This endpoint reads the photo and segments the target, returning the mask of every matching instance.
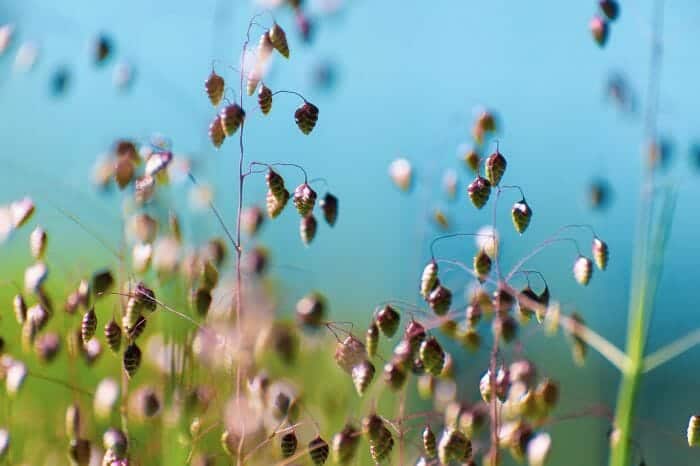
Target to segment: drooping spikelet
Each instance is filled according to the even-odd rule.
[[[421,296],[427,300],[429,296],[433,289],[437,286],[438,272],[438,266],[435,260],[431,260],[425,267],[421,276],[420,289]]]
[[[317,106],[309,102],[306,102],[297,108],[294,115],[296,124],[302,132],[308,136],[314,128],[318,120],[319,110]]]
[[[609,32],[608,24],[606,20],[597,15],[596,15],[590,20],[589,26],[592,36],[597,44],[601,47],[603,47],[607,41]]]
[[[370,454],[375,463],[379,464],[388,458],[394,446],[394,441],[391,433],[385,425],[383,420],[377,414],[371,414],[362,419],[363,431],[367,437],[370,448]]]
[[[284,58],[289,58],[289,49],[285,31],[275,22],[269,30],[267,34],[272,45]]]
[[[80,436],[81,424],[80,406],[76,403],[71,403],[66,410],[65,423],[66,421],[66,434],[69,439],[77,438]]]
[[[470,458],[472,449],[470,440],[459,430],[451,428],[449,428],[443,432],[438,447],[438,456],[442,464],[449,464],[451,460],[461,461],[465,461]]]
[[[376,316],[376,322],[379,329],[385,336],[389,338],[393,337],[397,330],[400,322],[400,315],[391,305],[385,305],[379,311]]]
[[[124,351],[123,360],[123,366],[129,378],[133,377],[133,376],[140,366],[142,353],[139,347],[135,343],[131,343]]]
[[[339,367],[349,374],[352,372],[352,368],[366,360],[367,354],[364,346],[361,341],[352,335],[348,335],[343,341],[337,341],[334,358]]]
[[[423,445],[425,453],[428,458],[433,458],[437,456],[437,448],[436,439],[435,435],[430,426],[431,425],[426,425],[423,431],[422,436]]]
[[[272,91],[263,83],[259,88],[257,97],[258,99],[258,104],[260,108],[262,113],[265,115],[269,114],[273,102],[273,98]]]
[[[283,458],[288,458],[294,455],[297,449],[298,441],[296,434],[294,430],[290,430],[281,436],[280,441],[280,447],[281,453]]]
[[[235,133],[243,122],[245,118],[245,111],[237,104],[231,104],[222,109],[219,114],[223,131],[226,136],[229,137]]]
[[[373,379],[375,374],[375,366],[370,362],[366,360],[356,365],[352,369],[352,381],[359,396],[363,396]]]
[[[324,296],[317,292],[314,292],[307,295],[298,301],[296,305],[296,316],[298,321],[303,325],[315,328],[321,325],[325,316],[327,304]]]
[[[205,90],[208,96],[210,101],[213,106],[218,106],[222,99],[224,92],[225,86],[225,82],[223,78],[217,74],[213,70],[205,82]]]
[[[600,0],[599,5],[600,9],[604,14],[610,21],[614,21],[619,15],[619,3],[615,0]]]
[[[309,184],[305,182],[297,187],[294,192],[293,201],[295,206],[302,217],[310,215],[314,207],[317,197],[316,193]]]
[[[333,460],[342,465],[349,464],[354,458],[360,441],[359,432],[352,424],[348,424],[343,428],[344,429],[333,436],[332,443]]]
[[[532,217],[532,211],[524,198],[514,204],[511,210],[511,215],[513,224],[517,232],[522,234],[528,227]]]
[[[122,337],[122,333],[121,329],[113,317],[105,326],[104,330],[105,338],[110,349],[114,352],[118,352],[121,346]]]
[[[34,259],[38,260],[42,259],[46,249],[47,239],[47,234],[45,230],[38,225],[31,233],[29,239],[30,251]]]
[[[218,149],[223,143],[226,137],[222,123],[220,114],[216,114],[209,126],[208,134],[210,139],[214,147]]]
[[[317,229],[317,221],[313,215],[308,215],[300,219],[300,236],[304,244],[308,246],[312,242],[315,237]]]
[[[326,441],[319,436],[310,441],[308,445],[308,450],[312,461],[316,466],[320,466],[324,464],[327,460],[329,455],[329,446]]]
[[[592,251],[592,255],[598,268],[601,270],[605,270],[608,264],[609,252],[608,245],[604,241],[597,237],[593,238]]]
[[[373,319],[370,324],[366,332],[365,341],[365,345],[367,353],[369,357],[374,357],[376,354],[379,341],[379,329],[377,325],[376,320]]]
[[[323,199],[320,200],[319,204],[323,213],[325,220],[330,227],[334,226],[336,222],[338,214],[338,201],[337,197],[330,193],[326,193]]]
[[[472,203],[477,209],[481,209],[487,202],[490,196],[491,184],[488,179],[478,176],[475,180],[470,183],[468,187],[468,194]]]
[[[207,315],[212,302],[212,298],[211,291],[208,289],[199,287],[192,295],[192,304],[198,315],[203,317]]]
[[[486,279],[491,271],[492,261],[489,255],[481,248],[478,253],[474,256],[473,263],[474,270],[476,273],[478,279],[482,284]]]
[[[430,293],[428,297],[428,302],[430,306],[437,315],[444,315],[448,312],[452,302],[452,292],[447,288],[441,284],[438,284]]]
[[[508,370],[502,367],[497,370],[495,381],[495,389],[497,398],[502,401],[505,399],[510,382]],[[489,369],[481,379],[479,387],[482,398],[486,403],[490,403],[493,391],[491,381],[491,372]]]
[[[573,273],[576,280],[580,285],[586,286],[590,281],[593,270],[593,266],[591,260],[585,256],[579,255],[576,259],[573,268]]]
[[[497,150],[489,156],[485,163],[485,169],[486,177],[492,186],[496,186],[500,183],[507,166],[506,158]]]
[[[383,374],[384,380],[391,390],[396,391],[402,388],[406,381],[407,375],[400,361],[393,361],[385,365]]]
[[[266,200],[266,207],[268,215],[271,219],[278,217],[281,213],[286,205],[290,197],[290,192],[283,187],[280,194],[276,195],[270,190],[267,191]]]
[[[427,373],[437,376],[441,374],[445,363],[445,354],[441,346],[435,337],[429,337],[421,343],[419,352],[420,358]]]
[[[97,317],[95,313],[94,308],[90,308],[84,315],[82,320],[81,327],[81,335],[83,343],[87,343],[94,335],[96,330],[97,324]]]
[[[690,417],[687,430],[687,439],[689,447],[695,447],[700,446],[700,416],[695,415]]]

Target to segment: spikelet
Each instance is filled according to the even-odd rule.
[[[487,202],[490,196],[491,188],[491,184],[488,179],[478,176],[477,178],[468,185],[468,195],[472,203],[477,209],[481,209]]]
[[[296,452],[298,444],[298,440],[296,434],[294,430],[290,430],[281,436],[280,441],[280,447],[281,453],[283,458],[288,458],[294,455]]]
[[[519,313],[522,321],[528,321],[535,312],[530,304],[527,303],[530,301],[539,302],[539,298],[537,294],[533,291],[529,285],[526,285],[518,294],[518,301]]]
[[[492,261],[489,255],[481,248],[473,260],[473,267],[479,281],[479,282],[483,283],[486,279],[490,273],[492,265]]]
[[[294,192],[293,201],[295,206],[302,217],[310,215],[314,207],[317,197],[316,192],[305,182],[297,187]]]
[[[267,33],[270,42],[276,51],[277,50],[284,58],[289,58],[289,49],[285,31],[275,22],[272,26]]]
[[[237,104],[231,104],[222,109],[219,114],[221,121],[222,128],[226,137],[230,137],[236,132],[243,122],[245,118],[245,111]]]
[[[700,446],[700,416],[695,415],[690,417],[687,430],[687,439],[689,447],[695,447]]]
[[[573,268],[573,273],[576,280],[580,285],[586,286],[590,282],[591,276],[593,272],[593,266],[591,260],[584,256],[580,255],[576,258]]]
[[[319,204],[323,213],[324,218],[328,225],[332,227],[334,226],[337,220],[338,212],[338,201],[337,197],[330,193],[326,193],[323,199],[320,200]]]
[[[377,414],[371,414],[362,419],[362,426],[363,432],[367,437],[370,448],[370,453],[374,461],[378,464],[387,458],[393,448],[394,442],[390,432],[386,427],[383,420]]]
[[[354,386],[359,396],[363,396],[373,380],[375,373],[375,366],[370,362],[366,360],[354,366],[351,373]]]
[[[314,292],[307,295],[298,301],[296,305],[296,317],[300,324],[314,328],[319,327],[322,323],[325,316],[327,304],[324,296],[317,292]]]
[[[604,14],[610,21],[614,21],[619,15],[619,3],[615,0],[600,0],[599,5],[600,9]]]
[[[77,403],[71,403],[66,410],[65,420],[66,426],[66,434],[69,439],[79,438],[80,433],[81,421],[80,408]]]
[[[592,251],[592,255],[595,262],[597,266],[600,270],[605,270],[608,264],[609,252],[608,245],[598,237],[593,238]]]
[[[241,228],[248,236],[255,236],[259,231],[264,222],[264,216],[260,207],[256,206],[251,206],[243,209],[241,213]]]
[[[113,352],[118,352],[121,346],[122,337],[122,333],[121,329],[113,317],[104,327],[104,334],[108,345]]]
[[[213,70],[205,82],[205,90],[212,105],[214,106],[218,106],[222,99],[224,92],[225,86],[225,82],[223,78],[217,74]]]
[[[492,330],[494,334],[499,336],[505,343],[510,343],[516,338],[518,331],[518,324],[512,316],[508,314],[498,314],[494,320],[492,326]]]
[[[283,194],[283,190],[285,189],[285,185],[283,177],[273,170],[269,168],[266,174],[266,183],[270,192],[275,196],[279,196]]]
[[[464,153],[463,159],[468,168],[476,174],[478,170],[480,162],[480,157],[478,153],[474,148],[471,148]]]
[[[588,346],[585,340],[579,335],[580,327],[584,325],[584,321],[581,315],[575,312],[570,315],[572,326],[568,330],[572,339],[572,349],[574,361],[577,365],[581,366],[585,363],[585,358],[587,354]]]
[[[337,341],[334,358],[339,367],[349,374],[352,372],[353,367],[361,363],[366,360],[367,354],[364,345],[357,338],[352,335],[348,335],[343,341]]]
[[[316,125],[318,120],[319,110],[314,104],[305,101],[301,106],[297,108],[294,115],[295,121],[300,130],[306,135],[310,134]]]
[[[437,450],[436,439],[435,435],[430,426],[431,425],[426,425],[423,431],[422,436],[423,445],[425,453],[428,458],[433,458],[437,456]]]
[[[57,333],[51,332],[40,334],[35,342],[34,348],[39,360],[44,363],[49,363],[53,361],[60,349],[60,339]]]
[[[127,337],[132,341],[137,339],[145,330],[147,322],[146,318],[142,315],[139,315],[136,321],[133,325],[129,327],[125,327],[125,331],[127,332]]]
[[[113,286],[114,282],[114,278],[110,270],[102,270],[94,274],[92,278],[90,288],[93,292],[95,296],[100,296],[104,294]]]
[[[437,285],[438,279],[438,266],[436,260],[431,260],[425,267],[421,276],[420,289],[421,296],[427,300],[430,294]]]
[[[440,316],[444,315],[448,312],[452,302],[452,292],[441,284],[438,284],[428,296],[428,303],[435,313],[435,314]]]
[[[335,462],[342,465],[349,464],[355,457],[359,443],[359,433],[355,427],[347,423],[343,430],[334,435],[332,442],[332,446],[333,458]]]
[[[603,47],[607,41],[609,32],[608,24],[606,20],[597,15],[595,15],[591,20],[589,24],[590,31],[593,38],[597,44],[601,47]]]
[[[439,342],[433,337],[431,337],[426,339],[421,343],[419,351],[420,359],[422,362],[426,372],[435,376],[439,376],[442,372],[445,362],[445,354]]]
[[[134,177],[135,171],[134,162],[130,158],[124,157],[119,157],[115,164],[114,170],[114,174],[115,180],[119,189],[123,190],[131,181]]]
[[[404,339],[409,345],[412,356],[419,350],[420,345],[426,337],[425,327],[421,324],[415,320],[411,320],[406,327],[404,333]]]
[[[319,436],[310,441],[308,445],[308,449],[310,457],[312,461],[316,466],[320,466],[324,464],[327,460],[329,455],[329,446],[326,441]]]
[[[192,305],[196,311],[198,315],[204,317],[207,315],[212,302],[212,296],[210,290],[203,288],[199,288],[192,294]]]
[[[271,110],[273,99],[272,91],[263,83],[259,88],[257,97],[258,99],[258,104],[263,114],[267,116]]]
[[[113,428],[109,428],[104,433],[102,438],[104,449],[113,453],[116,458],[120,459],[126,456],[128,449],[128,440],[125,434],[121,430]]]
[[[17,321],[21,326],[25,322],[27,315],[27,307],[24,299],[21,294],[16,294],[13,299],[13,307],[14,313]]]
[[[217,114],[212,121],[209,126],[208,134],[210,139],[214,147],[218,149],[223,143],[226,137],[222,123],[221,115]]]
[[[412,185],[413,177],[413,170],[410,162],[404,158],[398,158],[391,162],[388,171],[390,177],[395,185],[401,190],[405,192],[409,191]]]
[[[461,431],[451,428],[447,428],[442,435],[438,447],[438,456],[442,464],[449,464],[451,460],[459,461],[467,461],[471,456],[471,443]]]
[[[524,198],[514,204],[511,210],[511,216],[513,224],[517,232],[521,234],[527,229],[530,223],[532,216],[532,211]]]
[[[379,342],[379,329],[375,320],[373,319],[370,324],[366,332],[365,343],[366,350],[369,357],[373,357],[376,355],[377,349]]]
[[[402,388],[407,379],[407,375],[401,365],[397,360],[396,362],[387,363],[384,367],[383,377],[385,382],[393,391],[397,391]]]
[[[124,351],[123,360],[123,367],[129,378],[132,378],[139,367],[141,363],[141,358],[142,354],[140,349],[135,343],[131,343]]]
[[[497,186],[500,182],[505,172],[507,165],[505,157],[497,150],[488,157],[485,163],[485,171],[486,177],[492,186]]]
[[[97,324],[97,317],[93,307],[84,314],[81,325],[81,335],[83,343],[87,343],[94,335],[96,330]]]
[[[497,370],[495,384],[496,396],[500,401],[504,401],[506,397],[508,388],[510,384],[510,377],[508,371],[502,367]],[[491,372],[489,369],[481,378],[479,386],[480,393],[485,403],[490,403],[492,395]]]
[[[398,328],[400,321],[400,315],[391,305],[385,305],[379,311],[376,316],[376,322],[379,329],[386,337],[390,338],[394,336]]]
[[[68,456],[70,460],[72,465],[81,466],[88,466],[90,459],[90,452],[91,448],[89,440],[84,439],[71,439],[69,445]]]
[[[267,190],[266,201],[266,207],[268,215],[271,219],[278,217],[281,213],[286,205],[290,197],[290,192],[283,187],[280,195],[275,195],[272,190]]]
[[[39,260],[43,258],[46,249],[47,239],[47,235],[45,230],[38,226],[31,232],[29,239],[30,250],[32,255],[35,260]]]
[[[300,219],[300,236],[303,243],[307,246],[312,242],[315,237],[317,229],[317,221],[313,215],[308,215]]]

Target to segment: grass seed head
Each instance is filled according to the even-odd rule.
[[[442,464],[450,464],[451,461],[467,461],[471,456],[472,447],[470,441],[460,430],[449,428],[443,432],[438,445],[438,456]]]
[[[335,356],[335,360],[339,367],[347,373],[350,374],[355,366],[365,361],[367,357],[367,353],[364,346],[361,341],[352,335],[348,335],[342,342],[338,341],[336,345]]]
[[[251,206],[243,209],[241,213],[241,229],[251,237],[256,235],[259,231],[264,222],[264,216],[259,206]]]
[[[435,435],[430,426],[431,425],[426,425],[422,433],[422,437],[424,450],[427,458],[433,458],[437,456],[437,448],[436,439]]]
[[[90,308],[84,315],[82,319],[81,326],[81,334],[83,343],[87,343],[94,335],[96,331],[97,325],[97,317],[94,308]]]
[[[103,270],[95,273],[92,278],[90,287],[93,291],[94,295],[97,297],[101,296],[110,290],[114,283],[114,278],[110,270]]]
[[[309,246],[315,237],[317,230],[318,225],[317,221],[313,215],[308,215],[300,219],[300,236],[302,241],[304,245]]]
[[[535,302],[539,302],[539,296],[531,289],[529,285],[526,285],[518,294],[518,302],[519,314],[522,322],[528,322],[535,313],[530,301]]]
[[[689,447],[695,447],[700,446],[700,416],[695,415],[690,417],[687,430],[687,439]]]
[[[266,201],[266,207],[268,215],[271,219],[278,217],[281,213],[286,205],[290,197],[290,192],[283,187],[279,195],[275,195],[272,190],[267,190]]]
[[[245,118],[245,111],[237,104],[231,104],[222,109],[219,114],[221,121],[221,123],[225,136],[230,137],[236,132],[243,122]]]
[[[272,91],[263,83],[259,89],[257,97],[258,99],[258,104],[263,114],[267,116],[271,110],[273,99]]]
[[[71,465],[78,466],[88,466],[90,459],[90,454],[91,446],[89,441],[85,439],[72,439],[69,444],[68,455]]]
[[[326,193],[324,197],[320,200],[319,204],[323,213],[324,218],[328,225],[332,227],[334,226],[337,220],[338,212],[338,198],[330,193]]]
[[[599,5],[600,9],[609,20],[613,21],[617,19],[619,15],[619,3],[615,0],[600,0]]]
[[[373,357],[376,355],[379,342],[379,329],[377,325],[376,320],[373,319],[370,324],[366,332],[365,341],[365,346],[369,357]]]
[[[333,460],[340,464],[343,465],[350,464],[355,457],[360,439],[359,434],[361,433],[351,424],[346,424],[343,430],[335,434],[332,440],[332,444]]]
[[[288,59],[290,54],[287,40],[285,31],[275,22],[268,32],[267,32],[270,42],[274,48],[276,50],[284,57]]]
[[[510,343],[517,337],[518,329],[518,325],[514,318],[510,315],[498,315],[493,322],[493,333],[500,336],[504,343]]]
[[[312,461],[316,466],[320,466],[324,464],[327,460],[330,452],[328,443],[319,436],[317,436],[309,442],[308,447],[310,457]]]
[[[281,454],[283,458],[288,458],[294,455],[296,452],[298,444],[298,440],[296,434],[294,430],[290,430],[282,435],[280,438],[280,448]]]
[[[481,209],[487,202],[490,196],[491,188],[491,184],[488,179],[478,176],[469,185],[467,189],[468,195],[472,203],[477,209]]]
[[[44,363],[49,363],[54,360],[60,349],[60,337],[54,332],[49,332],[39,335],[35,342],[35,351],[39,360]]]
[[[590,21],[589,26],[592,36],[596,43],[601,47],[603,47],[607,41],[609,33],[609,27],[607,21],[596,14]]]
[[[43,257],[46,249],[47,241],[47,234],[45,230],[38,225],[31,233],[29,239],[30,252],[35,260],[41,260]]]
[[[413,177],[413,171],[411,163],[406,158],[398,158],[391,162],[389,166],[389,175],[393,182],[400,190],[405,192],[409,191],[412,185]]]
[[[126,435],[121,430],[114,428],[108,428],[103,435],[103,446],[106,450],[110,450],[115,454],[117,458],[123,458],[126,456],[128,449],[128,441]]]
[[[294,116],[296,124],[303,134],[307,135],[310,134],[315,127],[318,120],[319,110],[317,106],[309,102],[306,102],[296,109]]]
[[[106,340],[109,347],[114,353],[119,352],[121,345],[122,337],[122,333],[121,329],[113,317],[105,326],[104,329],[105,340]]]
[[[585,286],[589,283],[593,272],[593,268],[592,261],[588,258],[579,254],[574,263],[573,270],[574,278],[580,285]]]
[[[517,232],[521,234],[525,232],[529,225],[532,217],[532,211],[524,198],[514,204],[511,210],[511,215],[513,224]]]
[[[21,294],[16,294],[13,299],[13,308],[16,320],[21,325],[24,323],[27,317],[27,306],[25,300]]]
[[[76,403],[71,403],[66,410],[65,420],[66,426],[66,434],[69,439],[77,438],[80,436],[81,426],[81,421],[80,406]]]
[[[209,76],[205,82],[205,90],[209,99],[211,103],[215,107],[219,105],[223,97],[225,88],[225,82],[223,77],[219,76],[213,69]]]
[[[365,360],[354,366],[351,373],[354,386],[359,396],[363,396],[373,380],[376,371],[374,366],[369,360]]]
[[[312,292],[298,301],[296,305],[296,316],[299,323],[312,328],[317,328],[322,325],[325,318],[327,303],[325,297],[321,294],[317,292]]]
[[[395,334],[398,328],[400,321],[400,315],[391,305],[384,305],[378,312],[376,316],[376,323],[380,331],[388,338],[392,338]]]
[[[486,177],[492,186],[497,186],[500,182],[505,172],[507,166],[507,162],[504,156],[497,150],[489,156],[485,163],[485,171]]]
[[[443,349],[435,337],[429,337],[422,342],[420,347],[419,354],[426,372],[432,375],[437,376],[441,375],[445,364],[446,357]]]
[[[141,362],[142,354],[140,349],[135,343],[131,343],[125,350],[123,357],[123,366],[129,378],[133,378],[134,375],[140,366]]]
[[[435,313],[435,314],[440,316],[444,315],[449,311],[452,301],[452,292],[446,287],[439,283],[431,292],[428,297],[428,303]]]
[[[209,126],[208,132],[209,138],[215,148],[220,148],[226,138],[226,134],[223,129],[221,116],[220,114],[216,114]]]
[[[134,178],[135,172],[134,162],[130,158],[124,157],[119,157],[115,163],[114,175],[116,183],[122,191],[132,180]]]
[[[407,377],[406,371],[402,367],[400,363],[394,362],[390,362],[385,365],[383,374],[385,382],[392,391],[397,391],[403,387],[406,381]]]
[[[307,182],[297,186],[294,192],[293,199],[294,204],[301,216],[304,217],[309,216],[314,208],[317,197],[316,193]]]
[[[496,373],[495,386],[496,396],[501,402],[505,401],[509,386],[510,386],[510,377],[507,369],[500,367]],[[482,377],[479,384],[480,393],[485,403],[490,403],[492,394],[491,373],[489,369]]]
[[[431,260],[425,267],[423,271],[421,276],[420,287],[420,292],[422,297],[427,300],[431,292],[434,290],[438,283],[438,266],[436,260]]]
[[[482,248],[474,257],[473,262],[473,266],[477,276],[479,282],[483,283],[491,272],[492,265],[492,261],[489,255]]]
[[[478,153],[474,148],[469,148],[466,152],[463,157],[464,162],[470,170],[476,174],[478,171],[481,159]]]
[[[607,267],[609,255],[609,251],[608,246],[604,241],[597,237],[593,238],[592,251],[592,255],[599,270],[605,270]]]

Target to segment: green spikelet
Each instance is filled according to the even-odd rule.
[[[439,316],[444,315],[448,312],[452,302],[452,292],[447,288],[440,284],[438,284],[429,295],[428,302],[433,311]]]
[[[482,283],[484,282],[490,273],[492,266],[492,260],[482,247],[474,257],[473,262],[473,266],[477,276],[478,280]]]
[[[689,447],[695,447],[700,446],[700,416],[694,415],[689,420],[687,431],[687,438]]]
[[[356,454],[360,439],[359,435],[360,433],[355,427],[348,423],[343,429],[343,430],[335,435],[332,440],[332,449],[334,461],[342,465],[349,464],[354,458]]]
[[[363,396],[374,378],[375,372],[375,366],[370,362],[366,360],[353,367],[351,373],[353,382],[356,390],[359,396]]]
[[[488,157],[485,164],[485,169],[486,177],[492,186],[497,186],[500,182],[505,172],[507,165],[506,158],[497,150]]]
[[[445,362],[445,354],[439,342],[433,336],[423,341],[420,347],[419,354],[426,372],[435,376],[441,375]]]
[[[467,461],[471,456],[472,449],[470,440],[460,431],[455,429],[449,428],[443,432],[438,447],[438,456],[442,464],[449,464],[451,460],[459,461]]]
[[[438,276],[438,268],[437,263],[432,259],[425,267],[422,274],[421,278],[420,287],[420,292],[424,299],[428,299],[430,292],[437,286]]]
[[[275,50],[277,50],[283,57],[288,58],[290,54],[287,40],[285,31],[276,23],[274,23],[267,33],[270,41]]]
[[[379,329],[386,337],[391,338],[394,336],[398,328],[400,321],[400,315],[391,305],[386,305],[377,313],[376,322]]]
[[[219,115],[221,120],[221,124],[224,132],[227,137],[233,136],[245,119],[245,111],[237,104],[233,104],[225,107],[220,111]]]
[[[525,232],[529,225],[532,217],[532,211],[524,198],[518,202],[514,204],[511,210],[511,215],[513,224],[517,232],[521,234]]]
[[[379,341],[379,329],[377,325],[375,320],[373,319],[370,324],[366,332],[366,336],[365,343],[367,353],[370,357],[374,357],[376,354]]]
[[[475,180],[470,183],[468,187],[468,195],[472,203],[477,209],[481,209],[487,203],[490,196],[491,188],[491,183],[485,178],[478,176]]]
[[[595,262],[597,266],[601,271],[606,269],[608,264],[609,252],[608,245],[603,241],[597,237],[593,239],[592,251],[592,255]]]

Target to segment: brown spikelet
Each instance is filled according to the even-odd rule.
[[[317,197],[316,193],[307,182],[297,186],[294,192],[293,201],[295,206],[302,217],[310,215],[315,205]]]
[[[226,137],[222,124],[221,115],[217,114],[212,121],[209,126],[208,132],[210,140],[215,148],[219,148],[223,143]]]
[[[217,74],[213,70],[205,82],[205,90],[208,96],[210,101],[213,106],[218,106],[222,99],[224,92],[225,86],[225,82],[223,78]]]
[[[300,130],[307,135],[313,130],[318,120],[319,110],[315,105],[309,102],[306,102],[295,111],[295,121]]]
[[[317,221],[313,215],[309,215],[300,219],[300,235],[303,243],[308,246],[312,242],[315,237],[317,229]]]
[[[110,349],[114,352],[118,352],[121,346],[122,337],[122,333],[121,329],[113,317],[105,326],[104,331],[105,338]]]
[[[310,441],[308,445],[308,450],[312,461],[316,466],[320,466],[324,464],[327,460],[329,455],[329,445],[319,436]]]
[[[274,23],[267,33],[270,41],[275,50],[277,50],[283,57],[288,58],[290,54],[287,40],[285,31],[276,23]]]
[[[140,365],[141,361],[141,350],[135,343],[131,343],[126,349],[123,356],[123,365],[124,369],[129,377],[132,378],[135,373],[138,369]]]
[[[281,453],[283,458],[288,458],[294,455],[297,449],[298,442],[296,434],[294,430],[290,430],[290,431],[282,435],[280,439],[280,445]]]
[[[237,104],[231,104],[222,109],[219,114],[223,131],[226,136],[229,137],[235,133],[243,122],[245,118],[245,111]]]
[[[281,213],[286,205],[290,197],[290,192],[283,187],[280,195],[275,195],[272,190],[267,190],[266,201],[266,207],[268,215],[271,219],[278,217]]]
[[[258,91],[258,103],[261,110],[264,115],[268,115],[271,110],[272,105],[273,101],[272,91],[263,83],[260,87]]]
[[[87,343],[94,335],[96,330],[97,324],[97,317],[93,307],[84,314],[81,325],[81,335],[83,343]]]
[[[337,197],[330,193],[326,193],[323,199],[321,199],[319,203],[325,219],[329,226],[334,226],[336,222],[338,214],[338,201]]]

